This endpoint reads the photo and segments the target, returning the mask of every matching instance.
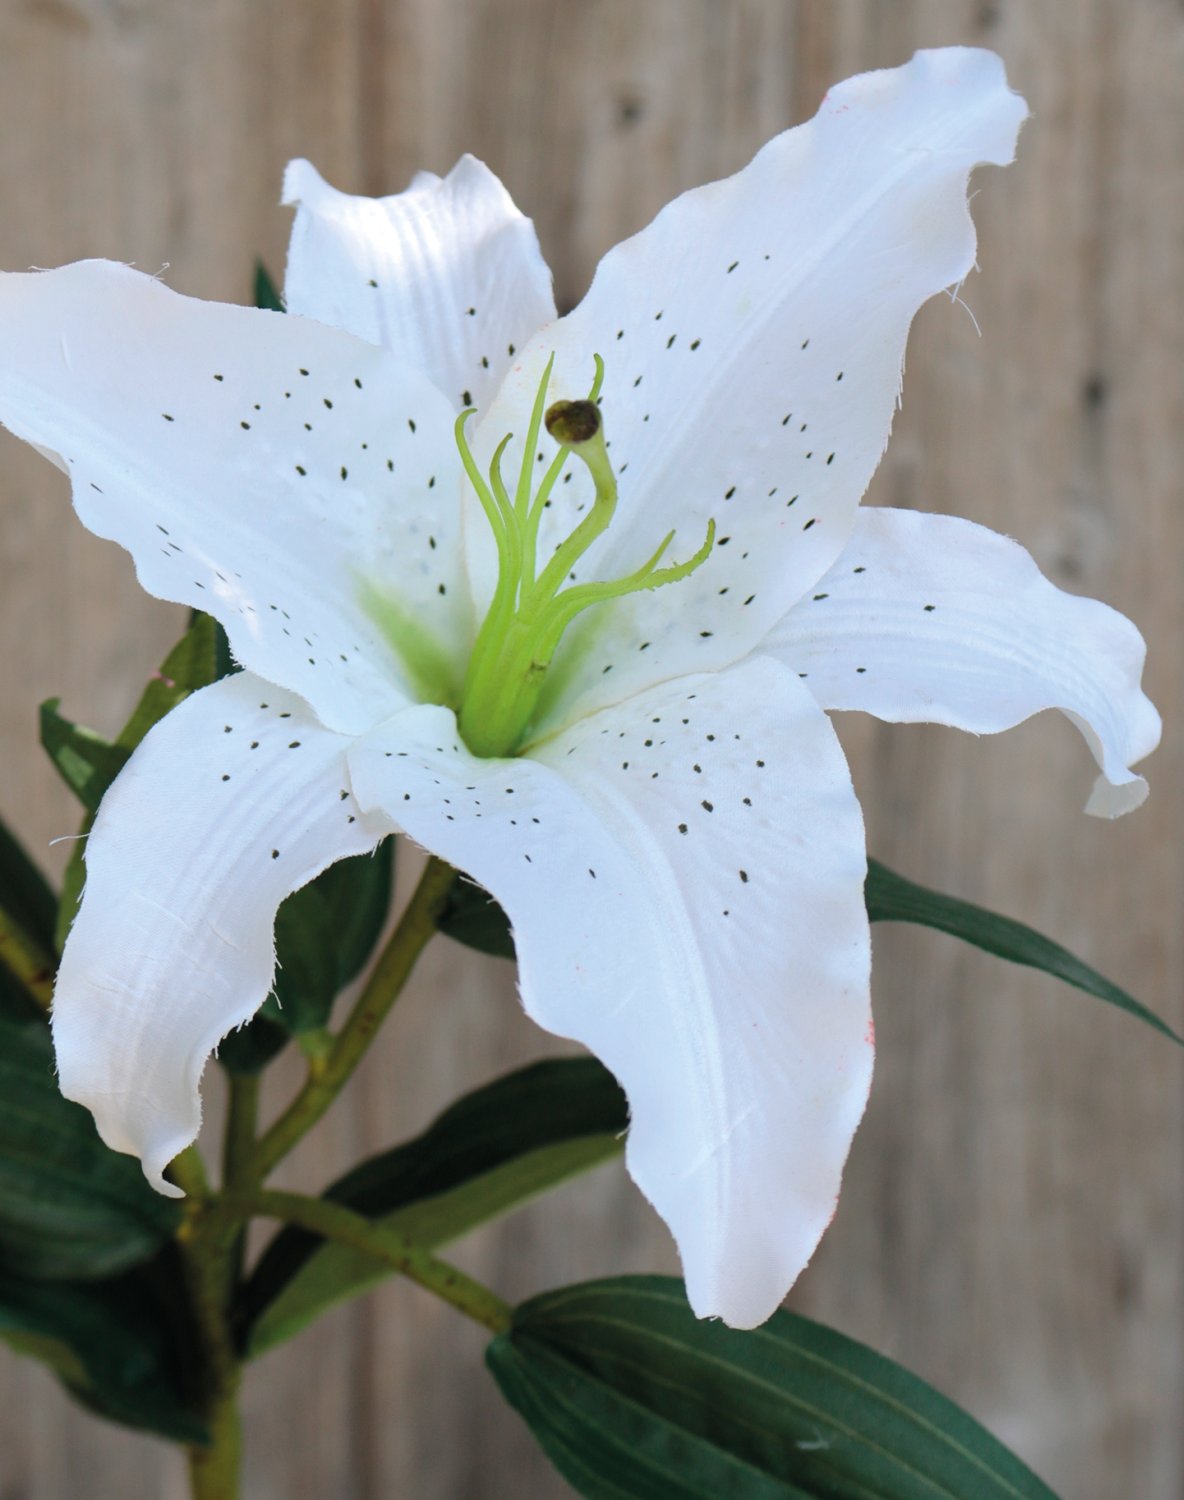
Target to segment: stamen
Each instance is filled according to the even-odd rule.
[[[686,562],[659,566],[675,535],[669,532],[645,564],[623,578],[564,587],[577,562],[610,525],[618,503],[617,481],[608,455],[598,399],[604,376],[604,363],[597,355],[595,379],[588,399],[556,402],[543,411],[555,356],[545,366],[534,403],[513,500],[509,496],[500,467],[510,434],[498,445],[490,463],[488,484],[478,470],[464,434],[468,411],[457,420],[456,434],[463,465],[493,530],[498,552],[499,573],[494,595],[472,651],[462,695],[459,727],[473,753],[489,757],[511,755],[518,749],[536,711],[547,672],[566,630],[579,614],[599,604],[683,580],[706,561],[714,545],[715,523],[709,521],[705,542]],[[591,509],[557,548],[537,579],[535,573],[538,528],[547,499],[571,455],[586,466],[596,491]],[[543,422],[560,448],[531,500],[537,447]]]

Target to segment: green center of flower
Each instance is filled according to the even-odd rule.
[[[642,566],[620,580],[567,584],[577,562],[609,526],[617,506],[617,483],[608,456],[597,398],[603,381],[604,363],[596,356],[596,377],[587,400],[556,402],[543,413],[554,356],[544,370],[536,395],[514,494],[509,492],[501,472],[501,459],[513,434],[504,437],[491,459],[488,477],[480,474],[464,432],[473,409],[462,412],[456,423],[456,438],[462,462],[492,529],[498,553],[498,576],[491,603],[474,645],[463,686],[459,718],[461,732],[472,753],[485,757],[513,755],[528,731],[556,651],[566,629],[582,612],[611,600],[680,581],[696,570],[709,556],[714,542],[714,522],[709,522],[704,544],[686,563],[659,566],[673,538],[672,530]],[[589,472],[596,492],[590,509],[541,569],[537,568],[538,535],[542,514],[571,454],[582,460]],[[559,449],[536,489],[533,460],[544,423]]]

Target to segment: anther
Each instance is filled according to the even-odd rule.
[[[548,409],[545,416],[545,425],[548,432],[557,443],[569,447],[577,447],[592,440],[600,432],[602,424],[599,409],[592,400],[559,400]]]

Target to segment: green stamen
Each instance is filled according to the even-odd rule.
[[[609,526],[617,506],[617,482],[609,459],[597,400],[604,376],[603,362],[596,356],[596,377],[588,400],[557,402],[543,412],[554,359],[552,355],[545,368],[534,403],[515,493],[512,501],[501,476],[501,462],[510,434],[499,445],[491,461],[488,484],[476,466],[465,435],[467,412],[456,423],[456,437],[463,465],[493,530],[498,556],[498,579],[488,611],[475,642],[462,691],[459,724],[467,745],[475,754],[489,758],[514,754],[530,727],[549,667],[565,632],[579,614],[599,604],[681,581],[705,562],[714,546],[715,524],[709,521],[705,542],[687,562],[659,566],[675,534],[670,532],[643,566],[623,578],[563,587],[578,561]],[[535,578],[538,528],[548,499],[571,454],[585,463],[596,491],[591,508]],[[538,441],[543,423],[560,448],[531,500]]]

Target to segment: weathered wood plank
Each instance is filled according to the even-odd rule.
[[[811,112],[829,83],[857,69],[900,61],[916,46],[981,41],[998,48],[1034,107],[1017,166],[980,181],[981,274],[963,290],[983,337],[963,309],[936,301],[918,318],[899,428],[873,493],[880,500],[956,511],[1020,536],[1056,580],[1130,611],[1152,640],[1151,684],[1170,727],[1149,809],[1114,827],[1080,818],[1090,772],[1070,730],[1044,720],[988,744],[938,730],[844,724],[875,851],[908,872],[1024,916],[1064,939],[1178,1021],[1184,962],[1177,918],[1183,899],[1180,715],[1184,285],[1184,12],[1166,0],[995,0],[647,0],[337,0],[219,0],[183,7],[142,0],[28,0],[0,12],[0,265],[17,268],[101,253],[159,268],[187,292],[243,298],[255,250],[280,267],[287,217],[274,208],[284,160],[305,153],[345,188],[384,192],[470,148],[487,159],[538,221],[563,306],[576,301],[603,249],[640,225],[675,191],[736,168],[776,129]],[[1179,1058],[1131,1022],[929,934],[880,930],[876,957],[881,1066],[840,1214],[795,1300],[926,1373],[1011,1440],[1067,1496],[1174,1500],[1183,1490],[1184,1175]],[[499,1403],[480,1366],[480,1339],[410,1287],[391,1287],[338,1314],[250,1374],[250,1496],[435,1497],[567,1494]],[[113,728],[178,625],[176,612],[141,598],[126,560],[73,525],[55,475],[5,440],[0,557],[0,635],[8,643],[0,724],[4,809],[38,846],[72,827],[73,811],[32,749],[35,703],[57,691],[80,717]],[[519,1016],[508,969],[440,945],[356,1087],[291,1166],[290,1178],[313,1187],[354,1157],[414,1128],[454,1093],[548,1047]],[[32,1499],[182,1494],[173,1456],[76,1413],[31,1365],[0,1360],[0,1492]],[[672,1264],[665,1236],[615,1167],[466,1245],[463,1262],[513,1295],[580,1276]]]

